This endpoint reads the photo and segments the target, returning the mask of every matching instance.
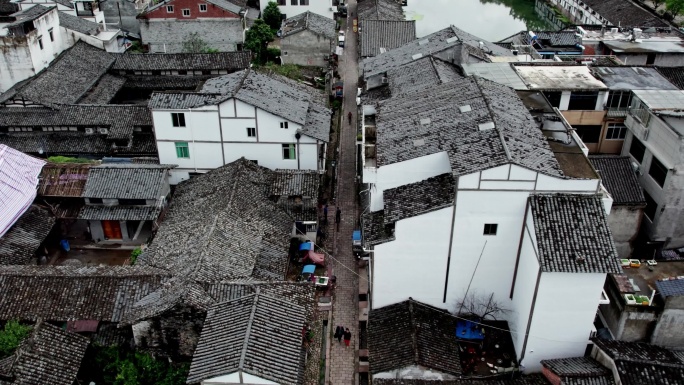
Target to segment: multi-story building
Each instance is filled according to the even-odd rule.
[[[337,7],[344,2],[340,0],[264,0],[259,0],[261,13],[263,12],[269,2],[275,2],[286,19],[308,11],[332,19],[337,11]]]
[[[206,172],[244,157],[270,169],[323,170],[331,120],[331,111],[325,107],[325,98],[323,94],[284,78],[267,76],[250,70],[246,70],[207,80],[199,93],[154,93],[149,104],[153,118],[155,135],[161,163],[178,164],[178,168],[172,170],[171,184],[175,184],[189,178],[190,174]]]

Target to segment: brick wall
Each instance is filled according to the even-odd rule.
[[[239,18],[239,15],[228,11],[213,4],[195,0],[173,0],[147,13],[145,16],[150,19],[180,19],[215,18]],[[182,9],[186,9],[190,11],[190,16],[183,16]],[[206,5],[206,12],[200,12],[200,5]],[[173,8],[172,12],[167,11],[169,6]]]
[[[178,53],[183,52],[183,43],[192,32],[197,32],[210,48],[225,52],[237,50],[237,44],[243,44],[243,31],[241,19],[200,19],[180,21],[173,19],[166,19],[150,20],[140,19],[140,28],[143,44],[148,44],[151,52],[157,52]]]

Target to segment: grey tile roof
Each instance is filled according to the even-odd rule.
[[[563,176],[559,164],[549,146],[528,110],[512,89],[478,77],[461,78],[436,85],[430,84],[378,103],[376,116],[377,128],[377,165],[382,166],[444,151],[448,153],[454,175],[462,175],[510,163],[554,176]],[[480,130],[478,125],[493,121],[495,129]],[[472,111],[461,113],[459,107],[468,105]]]
[[[250,70],[246,70],[206,80],[200,93],[154,93],[148,105],[152,109],[186,109],[211,104],[218,104],[228,99],[235,98],[293,122],[302,125],[301,133],[319,140],[327,142],[329,139],[330,121],[333,112],[325,106],[324,96],[319,92],[277,76],[269,75]]]
[[[677,90],[676,86],[658,72],[655,68],[641,67],[624,67],[613,66],[609,67],[592,67],[592,71],[593,75],[603,82],[611,90]]]
[[[455,380],[438,380],[406,379],[397,379],[375,378],[372,380],[374,385],[456,385],[548,385],[550,384],[541,373],[518,376],[512,379],[499,377],[483,379],[470,379],[466,378]],[[576,385],[605,385],[603,384],[590,384],[586,383]],[[564,382],[560,385],[566,385]]]
[[[308,11],[289,18],[282,21],[282,37],[286,37],[307,29],[319,35],[332,40],[336,39],[336,24],[335,20]]]
[[[479,41],[484,42],[484,52],[493,56],[512,56],[511,52],[493,43],[483,40],[453,26],[450,26],[427,36],[420,38],[384,53],[376,56],[364,59],[361,66],[363,69],[363,76],[367,78],[374,75],[384,73],[391,69],[404,65],[413,61],[415,55],[420,54],[424,56],[434,55],[454,47],[463,45],[474,48],[476,53],[481,54],[479,47]]]
[[[45,209],[32,205],[15,223],[4,236],[0,237],[0,264],[5,265],[20,265],[31,264],[34,260],[34,255],[39,247],[51,230],[55,222],[55,218]]]
[[[47,106],[56,106],[62,104],[74,104],[93,87],[114,62],[114,56],[79,40],[74,46],[63,52],[45,69],[20,86],[9,90],[0,96],[2,102],[12,98],[23,98]]]
[[[403,9],[399,1],[394,0],[358,0],[357,11],[359,20],[404,20]]]
[[[0,383],[15,385],[70,385],[74,383],[89,342],[88,338],[77,334],[65,331],[46,322],[40,322],[34,326],[30,335],[22,341],[15,351],[5,362],[10,363],[0,375],[11,377],[11,380],[0,379]]]
[[[370,57],[375,56],[385,51],[399,47],[416,39],[415,21],[391,20],[360,20],[359,25],[361,39],[360,43],[361,51],[361,57]]]
[[[368,342],[370,373],[377,373],[399,369],[413,365],[417,365],[441,372],[456,375],[460,375],[462,371],[460,361],[458,344],[454,335],[457,319],[448,314],[443,310],[412,300],[408,300],[403,302],[375,309],[369,313],[368,330]]]
[[[71,320],[95,320],[113,322],[119,322],[128,309],[137,301],[158,288],[163,280],[169,278],[169,273],[158,269],[142,266],[0,266],[0,285],[3,289],[3,295],[0,299],[0,319],[43,320],[61,322]],[[35,288],[40,288],[38,296]]]
[[[606,375],[610,374],[610,370],[605,367],[591,357],[573,357],[571,358],[567,358],[546,360],[542,360],[541,364],[546,368],[555,374],[562,377],[588,377],[600,375]]]
[[[617,361],[615,364],[620,380],[621,385],[682,385],[684,377],[684,366],[654,365],[646,362],[642,363],[637,363],[626,361]]]
[[[646,26],[653,27],[668,27],[669,25],[659,17],[630,1],[620,0],[585,0],[584,3],[603,17],[613,26],[632,27]]]
[[[146,54],[127,53],[115,55],[116,60],[111,69],[115,71],[127,70],[140,71],[159,71],[182,70],[223,70],[234,71],[248,68],[251,60],[251,52],[247,51],[237,51],[235,52],[201,53],[182,53],[166,54],[162,53]]]
[[[83,192],[81,196],[86,198],[123,199],[158,199],[168,187],[168,170],[174,167],[169,165],[137,164],[103,164],[91,168]]]
[[[239,14],[240,12],[244,7],[244,5],[240,6],[238,1],[220,0],[206,0],[210,3],[236,14]]]
[[[655,283],[657,288],[658,294],[664,299],[671,296],[680,296],[684,295],[684,277],[671,277],[673,278],[657,280]]]
[[[384,190],[383,194],[384,210],[384,218],[385,224],[416,216],[452,205],[455,197],[455,182],[452,174],[443,174],[418,182],[405,185],[395,188]]]
[[[180,184],[177,188],[164,221],[161,225],[153,242],[139,259],[137,263],[163,268],[186,277],[191,277],[199,281],[215,282],[227,279],[283,280],[287,264],[287,255],[289,248],[289,237],[293,227],[293,219],[267,197],[275,173],[242,158],[236,161]]]
[[[37,3],[35,6],[22,10],[11,15],[17,20],[4,26],[6,28],[17,26],[27,22],[35,20],[56,8],[55,6],[50,7],[46,7]]]
[[[140,220],[147,221],[153,221],[158,219],[161,212],[162,208],[158,206],[103,206],[87,205],[82,207],[78,214],[78,219],[89,220],[117,220],[136,221]]]
[[[592,340],[596,346],[613,359],[627,361],[671,365],[675,366],[684,365],[684,361],[677,355],[675,351],[662,347],[642,342],[631,342],[615,340],[609,340],[594,338]]]
[[[669,81],[680,89],[684,89],[684,67],[665,67],[657,66],[656,69],[660,74],[669,80]]]
[[[543,272],[588,273],[620,273],[621,269],[611,232],[607,223],[607,216],[600,197],[595,195],[553,194],[530,195],[529,202],[537,242],[539,263]]]
[[[105,74],[94,87],[89,90],[78,102],[79,104],[100,105],[104,105],[109,104],[121,88],[123,88],[127,81],[127,78],[106,74]]]
[[[60,11],[58,13],[59,19],[59,23],[61,27],[74,31],[87,35],[97,35],[100,31],[100,24],[92,21],[88,20]]]
[[[630,157],[626,156],[592,155],[589,159],[601,178],[604,185],[613,198],[615,205],[638,205],[645,204],[645,199],[642,188],[639,183],[637,176],[632,167]]]
[[[537,38],[537,43],[542,45],[542,47],[548,46],[555,47],[571,46],[573,47],[577,44],[581,44],[581,40],[575,35],[576,31],[537,31],[533,31]],[[531,31],[524,30],[507,38],[502,40],[503,43],[509,43],[517,45],[530,45],[534,43],[529,33]]]
[[[301,196],[311,198],[317,198],[321,175],[318,171],[304,170],[277,169],[274,174],[274,178],[269,190],[269,195],[278,196]]]
[[[15,3],[11,2],[11,0],[0,0],[0,15],[8,15],[14,13],[15,13],[20,10],[19,9],[18,5]]]
[[[155,75],[151,76],[147,75],[136,76],[132,75],[125,75],[126,80],[125,87],[128,89],[140,89],[156,91],[175,90],[173,91],[184,90],[196,90],[205,81],[217,75],[173,76],[175,75]]]
[[[361,217],[363,241],[367,248],[375,245],[394,240],[394,226],[386,224],[384,217],[384,211],[379,211],[373,212],[367,211]]]
[[[145,106],[125,105],[63,105],[57,110],[38,108],[6,108],[0,109],[0,127],[37,127],[72,126],[99,128],[108,128],[107,139],[124,139],[131,138],[135,127],[152,127],[151,113]],[[34,131],[34,135],[39,133]],[[92,134],[96,136],[100,134]]]
[[[74,8],[74,4],[70,1],[72,0],[54,0],[55,3],[65,6],[65,7],[73,9]]]
[[[187,379],[187,383],[198,383],[204,380],[240,371],[281,384],[296,385],[303,383],[305,358],[302,346],[302,326],[310,320],[305,307],[257,292],[247,296],[215,305],[208,312],[199,343],[195,352]]]
[[[89,135],[82,132],[48,132],[38,131],[36,132],[24,132],[0,133],[0,142],[25,153],[38,154],[38,150],[42,148],[50,154],[71,155],[92,155],[97,157],[110,156],[157,156],[156,142],[153,133],[133,133],[128,147],[113,149],[111,141],[107,139],[107,135]]]

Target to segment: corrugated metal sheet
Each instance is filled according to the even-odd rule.
[[[9,229],[28,208],[36,196],[36,189],[38,182],[38,176],[43,166],[47,162],[26,155],[7,146],[0,144],[0,237],[2,237]]]

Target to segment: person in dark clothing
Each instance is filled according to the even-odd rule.
[[[352,335],[349,329],[350,328],[346,328],[343,334],[345,343],[345,347],[347,348],[349,347]]]
[[[336,230],[339,231],[339,227],[341,220],[341,211],[339,207],[338,207],[336,211],[335,221],[336,225]]]
[[[352,115],[351,111],[349,111],[347,117],[348,115],[348,122],[351,126]]]
[[[334,338],[336,338],[341,345],[341,341],[344,334],[344,328],[341,326],[337,326],[335,331]]]
[[[326,223],[327,223],[328,215],[328,206],[326,203],[323,209],[323,211]]]

